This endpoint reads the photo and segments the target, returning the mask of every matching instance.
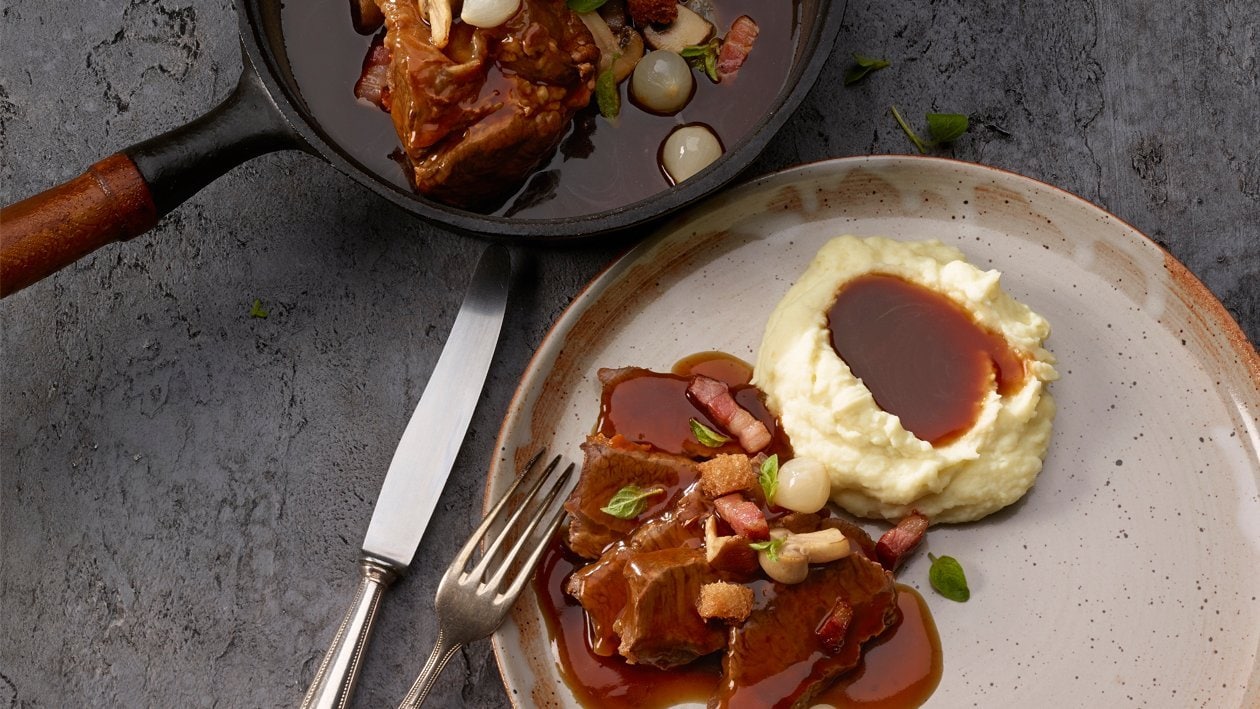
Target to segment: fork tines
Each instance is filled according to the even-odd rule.
[[[532,475],[546,451],[538,451],[466,543],[447,573],[458,573],[457,583],[463,587],[476,583],[476,595],[495,594],[494,604],[512,604],[522,589],[564,516],[563,505],[558,505],[548,518],[547,512],[564,489],[574,470],[574,464],[568,464],[558,478],[553,477],[563,460],[558,454],[548,463],[522,498],[515,494]],[[489,539],[490,530],[495,527],[500,528],[473,569],[465,571],[477,548]],[[533,550],[523,562],[518,563],[518,556],[528,546]],[[513,574],[510,584],[505,591],[500,589],[509,573]],[[506,542],[514,542],[504,555],[499,553]],[[535,534],[544,518],[548,520],[540,534]],[[550,479],[544,494],[539,502],[539,494]],[[503,518],[510,508],[511,514],[504,524]],[[486,580],[487,573],[493,574]]]

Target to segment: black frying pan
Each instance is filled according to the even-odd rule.
[[[786,82],[764,116],[721,159],[695,177],[650,197],[582,216],[559,218],[526,218],[488,215],[454,208],[425,198],[356,158],[346,144],[332,139],[302,96],[285,40],[279,0],[237,0],[244,68],[234,93],[204,116],[164,134],[128,148],[97,163],[77,178],[0,211],[0,296],[6,296],[50,274],[102,246],[144,233],[182,202],[234,166],[271,150],[298,149],[315,155],[410,213],[465,233],[504,240],[554,240],[589,236],[640,225],[702,198],[736,177],[762,150],[813,85],[829,54],[840,24],[843,4],[835,0],[800,0],[798,40]]]

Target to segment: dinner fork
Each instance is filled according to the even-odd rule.
[[[540,491],[563,461],[559,454],[552,459],[487,548],[474,568],[466,570],[476,550],[489,537],[490,531],[506,512],[509,500],[536,467],[544,452],[535,455],[465,544],[443,576],[437,588],[435,606],[439,631],[434,649],[400,705],[400,709],[414,709],[421,706],[444,667],[463,645],[490,635],[502,622],[534,570],[546,548],[546,541],[553,535],[563,519],[564,510],[561,506],[551,517],[540,536],[533,534],[555,499],[565,487],[575,467],[569,462],[561,475],[548,485],[540,505],[537,500]],[[535,542],[532,551],[521,565],[513,566],[517,557],[531,539]],[[501,547],[515,535],[515,543],[502,559],[495,559]],[[501,589],[510,571],[515,573],[505,591]],[[518,527],[522,519],[528,520],[522,531]]]

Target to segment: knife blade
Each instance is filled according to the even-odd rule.
[[[305,708],[343,708],[349,703],[383,592],[409,566],[431,518],[475,410],[491,364],[505,314],[511,269],[509,254],[502,246],[489,245],[479,260],[454,325],[398,445],[378,496],[359,559],[360,581],[353,600],[321,662],[301,705]]]
[[[423,536],[463,440],[489,370],[505,313],[510,263],[503,247],[491,246],[482,257],[447,342],[395,452],[377,500],[362,548],[363,553],[400,569],[409,566]]]

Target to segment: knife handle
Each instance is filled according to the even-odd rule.
[[[301,705],[302,709],[344,709],[348,706],[358,678],[362,658],[369,641],[383,592],[397,578],[397,572],[389,566],[374,559],[362,558],[359,565],[361,578],[353,600],[321,662]]]

